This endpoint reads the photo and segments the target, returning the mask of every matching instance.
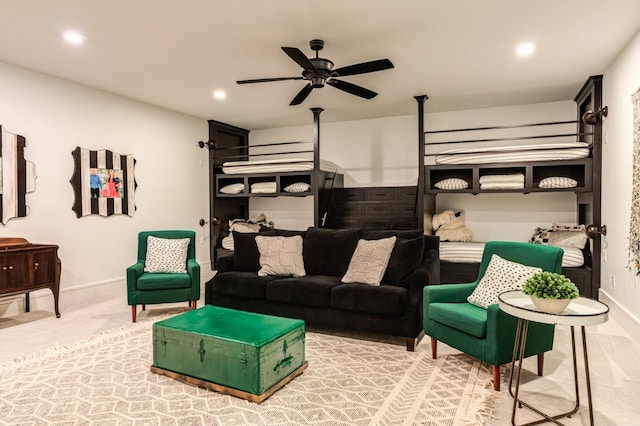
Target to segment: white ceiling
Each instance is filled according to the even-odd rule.
[[[31,69],[198,117],[213,119],[252,129],[308,124],[311,119],[310,107],[324,107],[323,122],[411,114],[416,110],[414,95],[428,93],[427,112],[572,99],[588,75],[601,74],[640,28],[640,0],[449,0],[325,0],[319,1],[279,0],[0,0],[0,61]],[[289,81],[236,85],[238,79],[298,76],[302,69],[281,50],[281,46],[297,47],[312,57],[308,42],[316,37],[326,41],[320,56],[333,60],[335,68],[386,57],[396,65],[394,69],[342,78],[380,93],[375,99],[365,100],[328,86],[314,91],[301,106],[288,106],[305,82]],[[60,34],[69,28],[82,32],[89,41],[81,47],[64,44]],[[524,59],[514,54],[517,43],[530,40],[538,46],[534,56]],[[212,91],[223,88],[229,96],[225,101],[213,100]]]

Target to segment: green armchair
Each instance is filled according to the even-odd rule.
[[[512,358],[517,322],[516,318],[500,310],[498,304],[490,304],[486,310],[470,303],[466,300],[479,283],[486,271],[493,254],[510,261],[540,268],[545,271],[560,273],[563,250],[558,247],[517,242],[505,242],[495,241],[486,243],[484,250],[477,280],[471,283],[461,284],[443,284],[436,286],[425,286],[423,292],[423,327],[426,335],[431,336],[432,358],[437,358],[437,341],[443,342],[450,346],[493,366],[494,389],[500,391],[500,366],[511,362]],[[542,375],[544,356],[544,352],[553,349],[554,325],[530,322],[525,353],[525,357],[538,356],[538,375]]]
[[[128,304],[132,309],[132,321],[136,322],[137,305],[141,305],[144,311],[147,304],[156,304],[188,301],[191,308],[196,309],[200,294],[200,267],[195,258],[195,232],[180,230],[165,230],[161,231],[143,231],[138,234],[138,247],[137,262],[126,270]],[[186,263],[184,267],[184,272],[145,272],[145,262],[147,258],[148,238],[149,236],[161,239],[190,239],[186,251]],[[184,251],[172,254],[173,259],[167,260],[175,264],[180,257],[184,258]],[[168,244],[171,248],[177,244]],[[161,251],[158,255],[164,255]]]

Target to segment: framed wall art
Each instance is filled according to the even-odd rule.
[[[132,155],[121,155],[108,150],[92,151],[78,147],[72,151],[75,167],[73,175],[70,181],[75,193],[75,199],[72,209],[78,218],[90,215],[111,216],[117,214],[123,214],[132,217],[136,210],[134,196],[136,185],[134,174],[135,160]]]
[[[25,217],[28,213],[28,207],[26,203],[26,194],[35,191],[35,167],[34,163],[25,160],[24,153],[26,145],[26,139],[22,136],[8,132],[3,126],[0,126],[0,222],[5,226],[10,219],[18,217]]]

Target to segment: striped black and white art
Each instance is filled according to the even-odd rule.
[[[23,136],[11,133],[5,130],[4,126],[0,126],[0,222],[5,225],[10,218],[21,217],[25,217],[28,211],[26,203],[26,193],[33,190],[35,177],[35,172],[33,169],[33,163],[27,164],[24,157],[24,149],[26,145],[26,141]],[[28,179],[27,174],[28,168],[31,172]]]
[[[135,160],[132,155],[121,155],[108,150],[93,151],[77,147],[72,153],[75,165],[74,173],[70,181],[74,189],[75,195],[75,201],[72,209],[78,218],[94,214],[106,217],[117,214],[125,214],[132,217],[135,212],[134,194],[136,186],[134,174]],[[97,172],[101,177],[100,190],[104,185],[104,190],[92,193],[91,174]],[[107,181],[109,173],[117,177],[116,183]]]

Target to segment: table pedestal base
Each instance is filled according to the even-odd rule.
[[[523,358],[524,358],[528,327],[529,321],[519,318],[516,333],[512,361],[509,383],[509,392],[513,399],[513,404],[511,422],[512,426],[527,426],[550,422],[555,424],[562,425],[557,419],[569,417],[577,412],[580,407],[575,334],[574,331],[574,326],[571,326],[571,333],[575,395],[575,405],[572,410],[565,413],[550,415],[546,414],[518,398]],[[584,363],[586,380],[590,425],[594,425],[592,402],[586,338],[585,327],[581,325],[581,329]],[[519,425],[515,424],[516,409],[523,406],[543,417],[543,419]],[[516,377],[515,390],[512,389],[514,374],[516,367],[516,360],[518,360],[518,364]]]

